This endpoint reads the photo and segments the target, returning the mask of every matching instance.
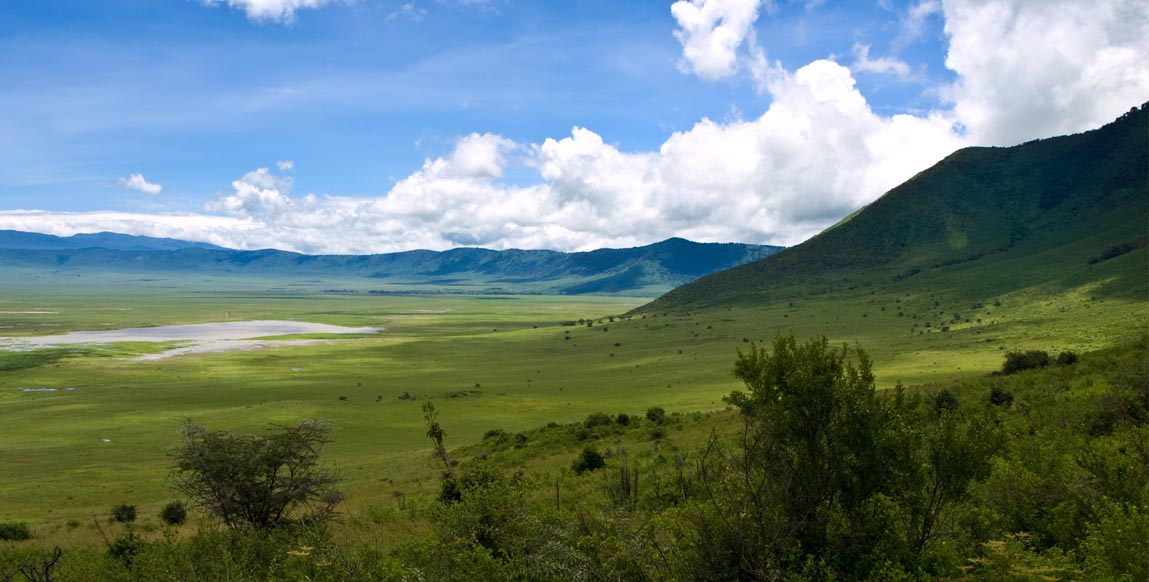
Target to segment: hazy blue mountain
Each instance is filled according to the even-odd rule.
[[[194,248],[226,250],[222,247],[206,243],[185,241],[173,239],[130,235],[108,232],[88,234],[78,234],[66,237],[10,230],[0,230],[0,248],[5,249],[34,250],[52,250],[98,248],[126,251],[165,251]]]
[[[372,255],[309,255],[277,250],[244,251],[190,246],[166,250],[130,250],[102,247],[77,248],[48,246],[65,239],[40,235],[29,242],[18,236],[0,236],[0,266],[24,269],[42,276],[119,274],[162,275],[166,276],[199,275],[254,277],[283,281],[304,279],[335,288],[344,287],[357,290],[408,291],[430,286],[440,291],[655,295],[707,274],[753,261],[777,252],[783,247],[727,243],[698,243],[676,238],[642,247],[571,253],[543,250],[493,250],[465,247],[441,252],[424,250]],[[10,239],[22,246],[9,246]]]

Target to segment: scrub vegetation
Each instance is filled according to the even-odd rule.
[[[231,523],[210,495],[200,499],[195,526],[140,524],[125,519],[99,526],[107,542],[55,552],[36,539],[0,549],[0,574],[49,570],[53,580],[229,579],[233,580],[580,579],[807,580],[1139,580],[1149,574],[1144,557],[1149,550],[1149,448],[1149,371],[1144,360],[1149,338],[1082,355],[1078,361],[1006,374],[987,374],[911,388],[876,390],[869,357],[861,346],[831,346],[822,336],[803,341],[779,335],[768,349],[751,346],[735,355],[734,370],[743,387],[726,395],[727,411],[689,414],[591,414],[584,420],[515,432],[491,430],[476,444],[450,449],[446,444],[456,423],[425,402],[425,437],[438,454],[421,456],[421,463],[435,475],[421,493],[372,499],[334,518],[249,522],[250,527],[217,527]],[[191,449],[229,455],[237,444],[257,455],[248,444],[278,442],[323,444],[326,428],[307,423],[261,436],[226,435],[189,426],[174,465],[183,469]],[[254,475],[229,482],[266,482]],[[266,454],[293,448],[269,446]]]

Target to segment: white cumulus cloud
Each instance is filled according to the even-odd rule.
[[[332,0],[200,0],[204,4],[210,6],[225,4],[232,8],[243,10],[249,20],[256,22],[276,22],[289,23],[294,20],[296,11],[307,8],[312,9],[319,8],[332,2]]]
[[[1105,123],[1149,97],[1149,0],[1097,0],[1089,2],[1074,0],[947,0],[944,4],[945,30],[950,43],[945,65],[957,73],[959,79],[943,93],[952,103],[957,117],[966,126],[973,141],[980,144],[1008,145],[1036,138],[1082,131]]]
[[[294,169],[294,162],[291,160],[282,160],[276,162],[276,166],[282,171],[289,171]]]
[[[121,177],[118,181],[121,186],[139,191],[148,194],[155,195],[162,192],[162,185],[148,182],[140,173],[132,173],[129,177],[125,178]]]
[[[573,250],[642,245],[677,235],[696,240],[794,244],[809,237],[964,144],[945,115],[887,117],[875,114],[856,87],[849,68],[821,59],[790,73],[780,74],[769,86],[773,102],[758,119],[721,122],[704,119],[688,130],[672,134],[656,151],[626,152],[589,128],[575,127],[568,136],[548,139],[538,144],[519,144],[496,134],[472,134],[458,138],[449,153],[425,161],[422,167],[378,197],[293,195],[293,181],[266,168],[256,169],[231,182],[233,191],[208,204],[206,210],[228,214],[200,222],[203,232],[190,238],[238,248],[274,247],[312,253],[361,253],[464,246]],[[143,235],[155,231],[145,219],[134,223],[119,215],[115,222],[120,231]],[[538,175],[523,186],[502,181],[510,166]],[[63,224],[79,224],[74,215]]]
[[[680,67],[685,71],[694,73],[704,80],[713,81],[729,78],[741,71],[747,71],[762,86],[769,80],[770,68],[767,63],[764,51],[758,43],[754,27],[760,11],[767,4],[762,0],[678,0],[670,8],[679,28],[673,32],[684,48]]]
[[[248,217],[280,214],[288,210],[295,203],[289,195],[293,183],[293,179],[274,176],[267,168],[260,168],[246,174],[232,183],[235,193],[207,205],[207,210],[228,212],[234,215]]]

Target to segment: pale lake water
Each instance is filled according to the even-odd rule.
[[[367,327],[355,328],[308,322],[277,320],[256,320],[122,329],[118,330],[69,332],[64,334],[15,338],[9,337],[0,337],[0,349],[13,350],[25,350],[67,345],[88,344],[103,344],[119,342],[186,342],[159,354],[142,355],[138,360],[155,360],[184,354],[258,349],[286,345],[305,345],[319,343],[319,340],[255,340],[251,338],[299,334],[354,334],[377,333],[381,328]]]

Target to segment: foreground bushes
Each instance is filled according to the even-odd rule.
[[[362,543],[335,542],[325,526],[301,522],[235,531],[205,527],[189,537],[135,538],[129,525],[118,549],[68,550],[52,568],[53,580],[774,580],[1143,580],[1149,577],[1149,425],[1149,341],[1085,356],[1072,366],[1051,366],[1025,374],[989,377],[909,390],[876,391],[864,351],[832,348],[821,338],[802,343],[784,336],[769,351],[755,348],[738,356],[736,372],[746,388],[728,397],[741,426],[692,448],[665,441],[652,445],[646,435],[655,419],[630,416],[630,424],[584,423],[528,431],[521,449],[506,434],[491,434],[471,460],[448,462],[438,419],[428,408],[428,431],[455,493],[438,501],[431,492],[410,510],[409,535],[396,541],[392,529],[363,526]],[[577,477],[563,468],[564,487],[580,487],[578,498],[558,500],[558,485],[543,474],[513,470],[535,447],[568,463],[585,444],[576,434],[588,430],[606,465]],[[0,580],[28,580],[18,568],[46,564],[54,555],[43,548],[0,544]],[[604,437],[648,445],[655,453],[634,460]],[[662,419],[676,435],[682,416]]]

